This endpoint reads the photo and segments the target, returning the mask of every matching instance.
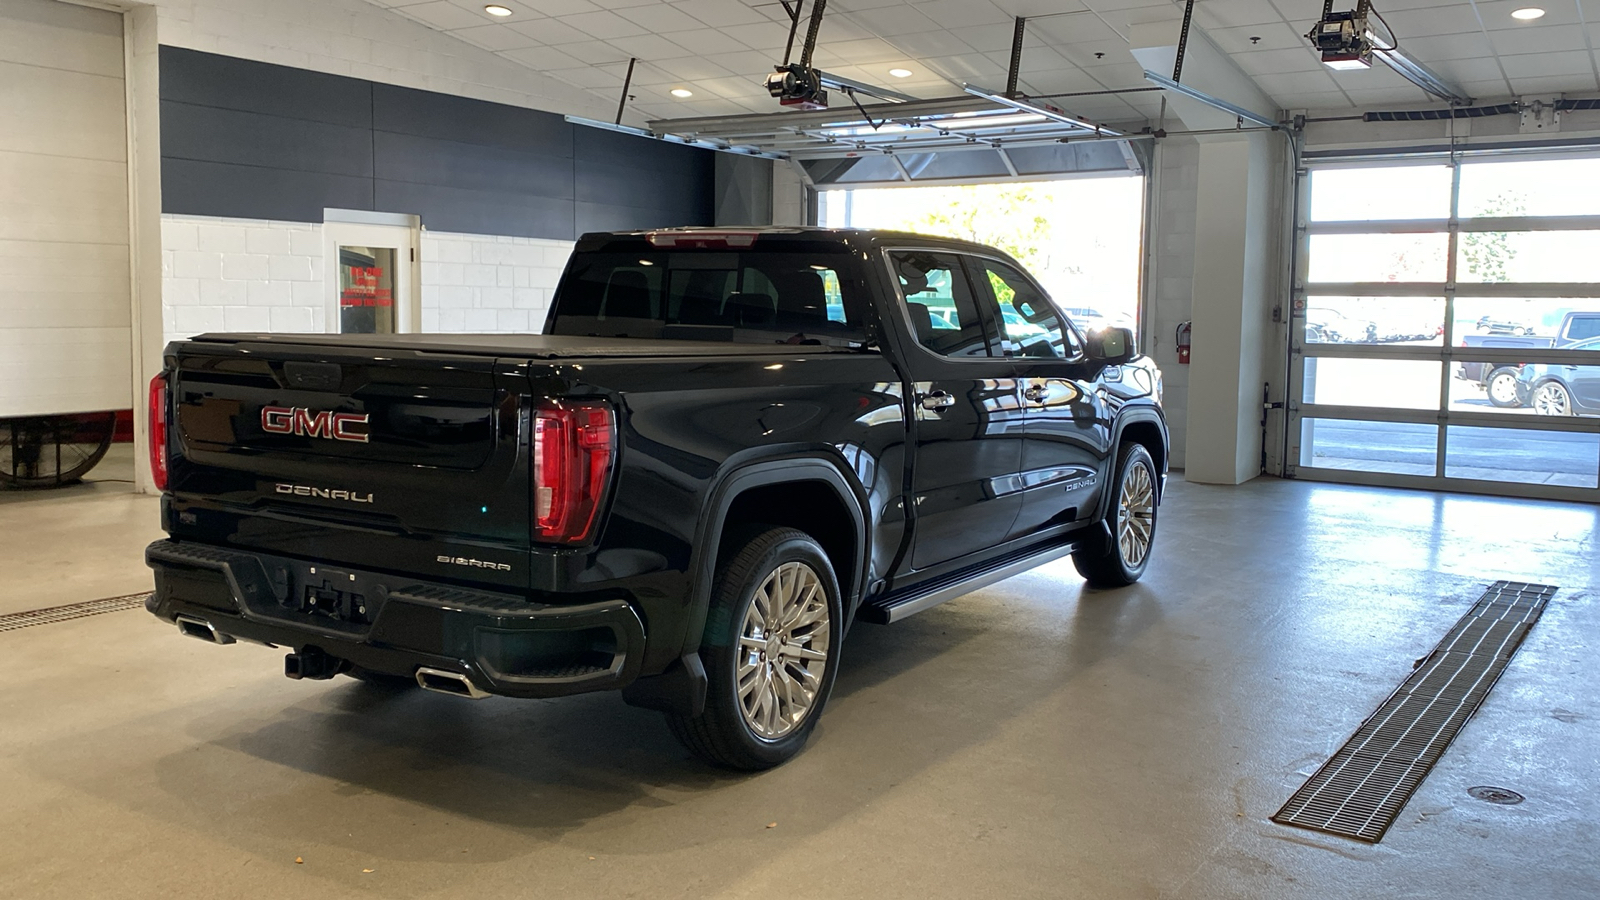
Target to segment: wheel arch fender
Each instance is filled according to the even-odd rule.
[[[1111,486],[1115,479],[1119,450],[1128,434],[1129,428],[1133,426],[1135,434],[1150,452],[1157,469],[1157,503],[1164,490],[1170,452],[1170,435],[1166,421],[1159,408],[1153,405],[1125,406],[1118,416],[1112,432],[1110,464],[1107,469],[1105,487],[1100,493],[1096,519],[1104,520],[1113,501]],[[1157,447],[1149,447],[1147,439],[1153,431],[1159,438]]]
[[[841,603],[847,622],[862,594],[870,556],[870,530],[867,526],[865,491],[844,460],[829,448],[803,447],[740,454],[731,458],[705,493],[690,562],[691,582],[690,608],[684,635],[683,655],[694,653],[700,649],[716,575],[716,566],[728,516],[739,496],[760,488],[817,483],[831,491],[852,522],[849,578],[840,577]]]

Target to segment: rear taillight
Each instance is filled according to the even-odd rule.
[[[534,420],[533,463],[533,506],[534,538],[539,541],[572,545],[587,542],[594,529],[615,455],[615,424],[611,407],[599,404],[563,404],[537,409]]]
[[[168,435],[167,431],[168,415],[168,383],[165,375],[157,375],[151,380],[149,388],[149,456],[153,483],[158,490],[165,491],[168,483]]]

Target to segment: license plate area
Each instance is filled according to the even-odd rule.
[[[290,602],[298,604],[298,611],[303,614],[353,625],[370,625],[376,612],[369,591],[363,589],[355,574],[322,566],[311,566],[301,580],[300,590],[290,595]]]

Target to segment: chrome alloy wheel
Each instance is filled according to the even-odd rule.
[[[754,736],[766,741],[780,740],[801,725],[816,704],[826,668],[831,637],[828,595],[815,571],[803,562],[787,562],[771,572],[758,588],[747,609],[740,632],[736,671],[740,709]]]
[[[1549,416],[1566,416],[1571,415],[1571,405],[1568,393],[1561,385],[1555,382],[1547,382],[1534,390],[1531,403],[1537,414]]]
[[[1153,482],[1147,466],[1135,464],[1129,467],[1123,480],[1119,500],[1119,512],[1117,523],[1119,551],[1124,564],[1130,567],[1138,567],[1148,554],[1152,543],[1155,503]]]

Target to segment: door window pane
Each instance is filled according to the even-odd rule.
[[[1441,363],[1436,361],[1358,359],[1309,357],[1304,362],[1303,401],[1311,404],[1435,410],[1439,404]]]
[[[1312,235],[1309,240],[1309,281],[1316,283],[1400,282],[1444,282],[1447,275],[1448,235],[1443,233],[1424,234]]]
[[[1306,467],[1430,476],[1435,475],[1438,427],[1433,425],[1315,418],[1302,419],[1300,465]]]
[[[914,336],[922,346],[937,354],[952,357],[989,357],[991,341],[960,259],[956,255],[921,251],[898,251],[890,254],[891,264],[899,280]]]
[[[1450,215],[1451,171],[1448,166],[1390,166],[1369,168],[1317,169],[1311,175],[1309,217],[1311,221],[1334,221],[1444,219]]]
[[[1458,240],[1457,281],[1463,284],[1522,282],[1600,283],[1600,231],[1539,231],[1535,232],[1462,232]]]
[[[1458,297],[1455,303],[1454,337],[1458,346],[1468,347],[1485,346],[1504,348],[1534,347],[1541,348],[1572,343],[1600,335],[1600,298],[1506,298]]]
[[[985,275],[998,307],[998,313],[1005,334],[1016,356],[1075,359],[1079,352],[1076,336],[1064,326],[1050,303],[1031,282],[1013,268],[990,260],[979,260],[978,264]]]
[[[391,334],[396,332],[394,300],[395,248],[383,247],[340,246],[338,250],[340,271],[340,333]]]
[[[1447,477],[1528,484],[1545,484],[1595,489],[1600,468],[1600,434],[1526,430],[1471,426],[1450,426],[1448,430],[1445,473]]]
[[[1594,215],[1600,212],[1600,158],[1552,160],[1517,160],[1467,163],[1462,166],[1459,214],[1462,218],[1482,217]]]
[[[1301,337],[1305,345],[1319,344],[1380,343],[1441,346],[1445,306],[1444,298],[1417,298],[1310,296],[1305,301]]]

